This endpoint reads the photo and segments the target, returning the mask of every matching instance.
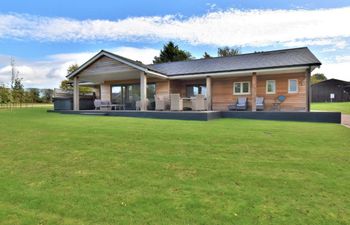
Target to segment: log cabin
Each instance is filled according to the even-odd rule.
[[[140,104],[140,111],[154,110],[154,96],[167,98],[172,94],[178,94],[185,100],[198,95],[205,95],[206,111],[230,111],[229,105],[236,104],[238,98],[245,97],[248,102],[247,111],[257,111],[256,101],[257,97],[264,99],[264,111],[274,111],[274,107],[280,96],[285,100],[280,105],[278,110],[289,112],[310,112],[311,91],[310,86],[310,74],[315,68],[320,67],[321,63],[307,47],[250,53],[227,57],[221,57],[155,64],[147,65],[104,50],[101,51],[73,72],[66,77],[74,81],[73,110],[79,110],[79,85],[88,85],[96,89],[96,98],[102,100],[109,101],[113,104],[122,105],[124,110],[137,110],[137,100],[145,104]]]
[[[336,79],[331,79],[323,81],[311,85],[312,98],[312,102],[345,102],[350,101],[350,82],[345,81]]]

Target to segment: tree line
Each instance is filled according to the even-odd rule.
[[[3,84],[0,85],[0,104],[12,104],[33,103],[52,103],[53,91],[52,89],[48,89],[28,88],[24,89],[22,84],[16,81],[16,85],[12,88],[7,87]]]
[[[51,103],[53,95],[53,89],[24,88],[23,79],[19,77],[19,73],[16,69],[13,58],[11,60],[11,83],[9,87],[4,84],[0,84],[0,104],[11,104],[34,103]]]
[[[160,50],[160,52],[159,56],[155,56],[153,62],[154,64],[161,63],[172,62],[179,61],[194,60],[195,58],[190,52],[182,49],[177,45],[173,42],[171,41],[166,44],[162,47],[164,48]],[[241,52],[240,48],[231,48],[227,46],[216,49],[218,50],[217,51],[217,57],[226,57],[233,56],[241,54]],[[209,54],[210,53],[204,52],[202,58],[206,59],[214,57]]]

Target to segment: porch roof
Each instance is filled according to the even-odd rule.
[[[72,78],[78,74],[87,67],[102,57],[106,56],[129,66],[137,70],[156,76],[164,78],[174,78],[194,75],[222,73],[225,72],[241,72],[255,70],[262,70],[286,68],[302,67],[303,66],[317,67],[322,64],[306,46],[301,48],[297,48],[271,51],[250,53],[227,57],[217,57],[206,59],[201,59],[185,61],[154,64],[146,65],[140,62],[129,59],[103,50],[85,63],[74,72],[68,75],[67,78]]]

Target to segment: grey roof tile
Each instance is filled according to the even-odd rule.
[[[163,73],[169,76],[206,73],[232,71],[241,71],[246,70],[270,68],[285,67],[307,65],[321,65],[321,63],[306,46],[302,48],[298,48],[254,53],[245,54],[229,57],[219,57],[207,59],[202,59],[185,61],[156,64],[147,65],[148,69]]]

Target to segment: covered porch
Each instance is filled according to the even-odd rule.
[[[76,111],[82,110],[80,106],[81,97],[79,91],[79,86],[89,86],[94,88],[95,105],[94,109],[103,111],[128,110],[134,110],[145,111],[150,110],[167,111],[171,110],[176,111],[196,110],[197,111],[212,111],[211,98],[211,77],[197,79],[183,80],[173,80],[161,74],[143,67],[142,64],[138,65],[125,59],[104,53],[103,55],[97,56],[89,61],[70,76],[73,81],[73,110]],[[178,101],[177,107],[173,107],[175,101]]]

